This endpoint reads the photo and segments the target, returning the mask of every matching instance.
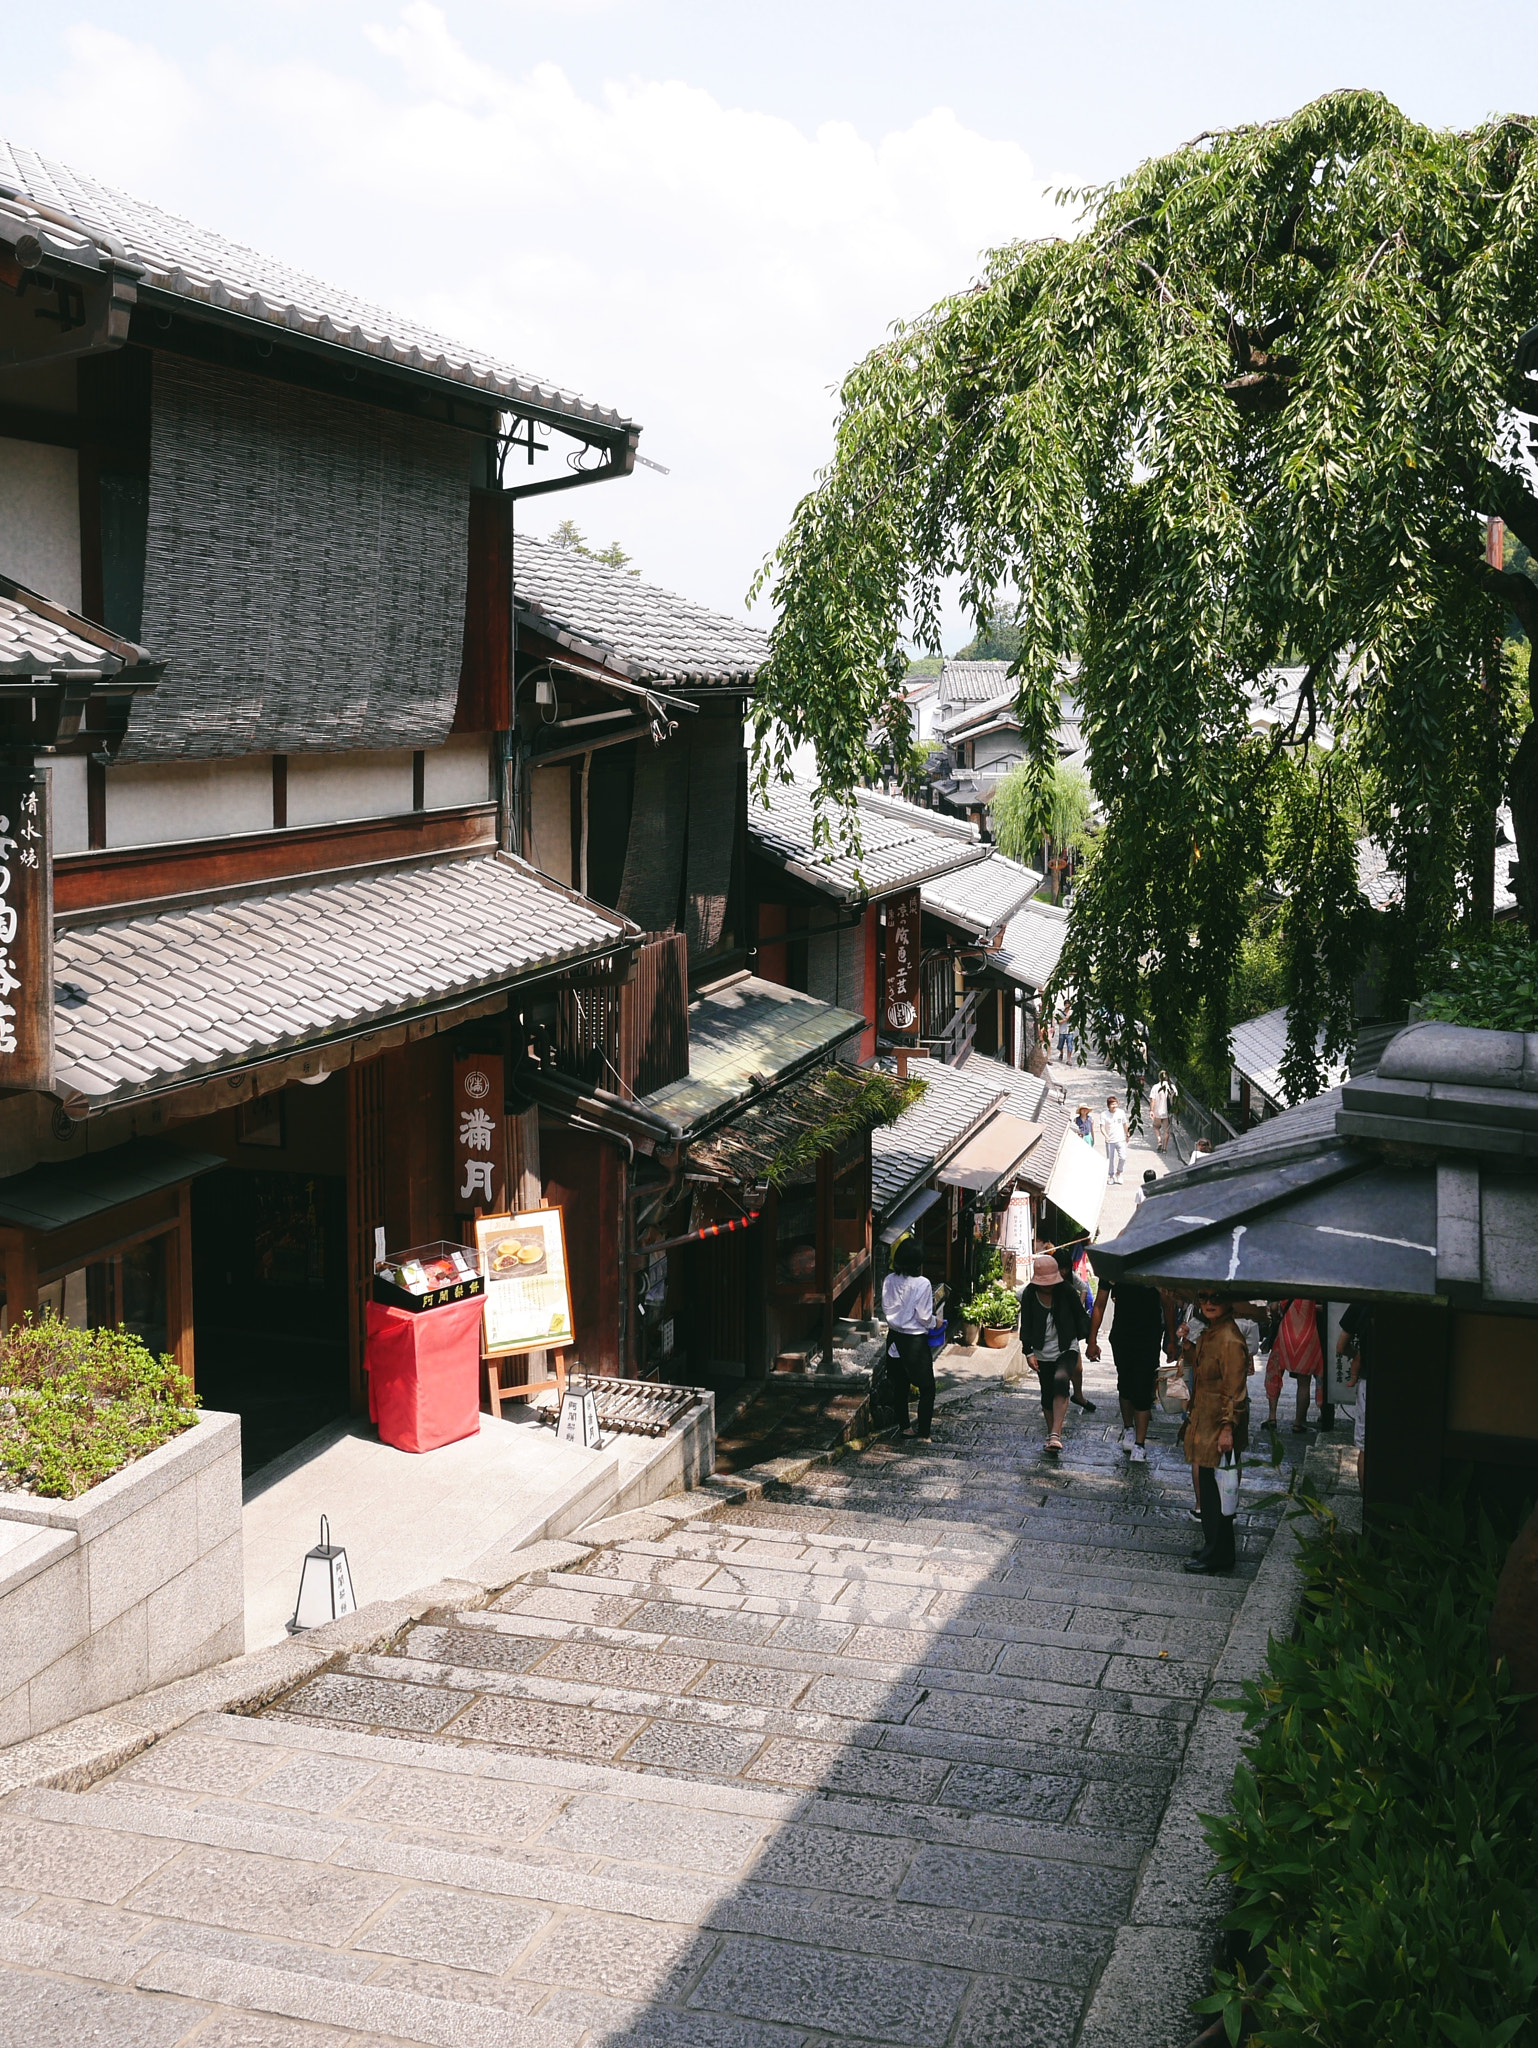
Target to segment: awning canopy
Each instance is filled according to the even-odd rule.
[[[689,1148],[688,1158],[691,1169],[751,1187],[782,1185],[800,1169],[811,1168],[822,1153],[842,1150],[876,1124],[893,1121],[916,1091],[916,1084],[896,1079],[882,1070],[855,1070],[829,1063],[758,1096],[732,1118]]]
[[[986,1194],[1019,1169],[1030,1149],[1042,1139],[1042,1126],[1001,1112],[963,1145],[941,1168],[937,1177],[942,1185],[959,1187],[974,1194]]]
[[[1092,1235],[1098,1227],[1107,1183],[1108,1172],[1106,1158],[1086,1142],[1071,1127],[1064,1132],[1045,1190],[1046,1198],[1085,1232]]]
[[[183,1149],[165,1140],[147,1137],[64,1162],[40,1164],[0,1181],[0,1223],[44,1233],[84,1221],[103,1212],[226,1165],[222,1156]]]
[[[908,1232],[942,1198],[938,1188],[925,1188],[900,1206],[879,1233],[880,1242],[891,1245]]]
[[[681,1139],[704,1132],[765,1091],[766,1085],[799,1074],[865,1029],[864,1018],[791,988],[744,974],[696,999],[689,1007],[689,1074],[643,1098],[643,1107]]]

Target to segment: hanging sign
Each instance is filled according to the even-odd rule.
[[[918,1037],[920,1021],[921,903],[919,892],[915,890],[887,900],[885,907],[886,928],[884,1030],[889,1035]]]
[[[500,1054],[474,1054],[454,1061],[453,1106],[454,1130],[454,1192],[456,1213],[469,1216],[478,1210],[495,1211],[502,1210],[508,1198],[503,1120],[503,1060]]]
[[[0,1088],[45,1091],[53,1086],[53,1029],[55,997],[52,957],[52,869],[46,775],[29,770],[0,766]]]
[[[572,1310],[561,1209],[554,1207],[476,1218],[475,1229],[484,1280],[484,1343],[487,1356],[570,1346],[573,1340]]]

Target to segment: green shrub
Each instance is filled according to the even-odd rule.
[[[1530,1031],[1538,1030],[1538,949],[1525,926],[1505,922],[1491,928],[1487,935],[1451,945],[1427,975],[1427,991],[1420,1000],[1420,1015],[1426,1019],[1487,1028]]]
[[[1227,1924],[1251,1943],[1251,1966],[1218,1973],[1218,1992],[1199,2009],[1223,2014],[1228,2036],[1275,2048],[1488,2048],[1533,2042],[1538,2001],[1538,1751],[1515,1732],[1516,1701],[1503,1668],[1490,1671],[1485,1628],[1507,1541],[1482,1517],[1468,1530],[1461,1506],[1447,1503],[1383,1522],[1358,1541],[1341,1536],[1317,1506],[1320,1529],[1305,1543],[1303,1615],[1293,1641],[1271,1643],[1266,1677],[1243,1688],[1246,1726],[1258,1732],[1249,1763],[1235,1774],[1233,1814],[1206,1824],[1220,1867],[1234,1882],[1238,1903]]]
[[[983,1289],[961,1306],[962,1321],[990,1328],[1013,1328],[1018,1318],[1018,1300],[1010,1289],[999,1283]]]
[[[121,1329],[81,1330],[46,1311],[40,1321],[27,1317],[0,1339],[0,1490],[22,1488],[44,1497],[74,1498],[137,1458],[159,1447],[195,1421],[194,1389],[168,1354],[156,1359],[137,1337]]]

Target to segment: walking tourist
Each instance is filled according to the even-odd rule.
[[[1128,1138],[1128,1126],[1125,1114],[1120,1110],[1115,1095],[1107,1098],[1106,1108],[1098,1120],[1100,1133],[1105,1142],[1109,1183],[1116,1186],[1121,1183],[1125,1165],[1125,1155]]]
[[[1022,1292],[1020,1334],[1022,1347],[1039,1383],[1042,1408],[1049,1427],[1045,1448],[1052,1457],[1060,1455],[1078,1344],[1088,1334],[1089,1318],[1075,1282],[1064,1278],[1057,1259],[1049,1252],[1040,1252],[1033,1260],[1031,1284]]]
[[[1170,1120],[1173,1090],[1167,1072],[1161,1069],[1149,1097],[1150,1116],[1157,1148],[1161,1153],[1167,1150],[1170,1130]]]
[[[1149,1168],[1144,1171],[1141,1183],[1135,1193],[1135,1207],[1141,1207],[1159,1177],[1155,1169]]]
[[[1324,1357],[1315,1302],[1295,1297],[1280,1304],[1279,1319],[1270,1350],[1265,1380],[1268,1405],[1266,1427],[1274,1429],[1284,1375],[1291,1374],[1296,1386],[1296,1407],[1293,1434],[1302,1434],[1306,1431],[1311,1384],[1318,1380],[1321,1425],[1327,1412],[1324,1402]]]
[[[1351,1357],[1347,1383],[1354,1390],[1355,1408],[1354,1437],[1358,1488],[1365,1488],[1366,1395],[1373,1340],[1373,1312],[1370,1304],[1351,1302],[1343,1313],[1337,1344],[1337,1355]]]
[[[926,1441],[930,1439],[935,1395],[933,1360],[928,1334],[935,1321],[932,1285],[922,1273],[919,1241],[910,1236],[899,1241],[882,1288],[882,1311],[888,1327],[884,1377],[890,1406],[900,1413],[903,1436]],[[920,1390],[916,1425],[909,1429],[909,1395],[914,1385]]]
[[[1246,1389],[1249,1367],[1248,1350],[1234,1320],[1231,1304],[1205,1292],[1197,1302],[1204,1326],[1196,1348],[1192,1395],[1183,1431],[1186,1455],[1196,1476],[1204,1541],[1200,1550],[1184,1564],[1186,1572],[1216,1576],[1231,1571],[1236,1560],[1234,1517],[1223,1512],[1216,1469],[1230,1451],[1236,1463],[1247,1445],[1249,1405]]]
[[[1109,1339],[1116,1369],[1118,1396],[1123,1426],[1120,1448],[1132,1463],[1147,1463],[1146,1442],[1161,1354],[1173,1346],[1164,1304],[1158,1289],[1126,1281],[1099,1289],[1091,1319],[1087,1355],[1091,1363],[1100,1360],[1099,1333],[1112,1300],[1115,1305]]]
[[[1075,1034],[1066,1003],[1058,1013],[1056,1030],[1057,1034],[1057,1052],[1059,1060],[1071,1065],[1074,1063],[1075,1045]]]
[[[1087,1319],[1093,1308],[1094,1299],[1085,1281],[1076,1270],[1075,1244],[1059,1247],[1044,1239],[1037,1248],[1042,1252],[1054,1254],[1061,1278],[1078,1293]],[[1069,1363],[1072,1402],[1086,1413],[1095,1414],[1097,1404],[1085,1395],[1083,1384],[1083,1358],[1079,1350],[1074,1348]],[[1078,1249],[1081,1254],[1084,1242],[1080,1239]]]
[[[1078,1135],[1093,1148],[1094,1142],[1094,1121],[1088,1105],[1081,1103],[1073,1121],[1073,1127]]]

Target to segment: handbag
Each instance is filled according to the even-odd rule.
[[[1231,1518],[1237,1511],[1241,1477],[1241,1468],[1236,1454],[1230,1449],[1222,1454],[1215,1472],[1215,1477],[1221,1511],[1225,1518]]]

